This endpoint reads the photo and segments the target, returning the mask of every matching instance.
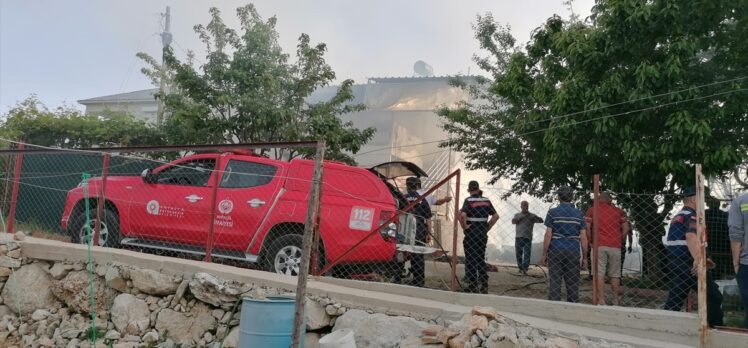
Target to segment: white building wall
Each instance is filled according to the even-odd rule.
[[[103,103],[85,104],[85,114],[98,114],[106,112],[124,113],[128,113],[132,115],[137,119],[145,121],[152,124],[155,124],[158,107],[156,101],[140,101],[136,102]]]

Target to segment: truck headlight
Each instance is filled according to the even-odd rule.
[[[391,241],[395,241],[397,237],[397,231],[398,227],[396,223],[392,222],[387,225],[381,228],[380,233],[384,239],[391,242]]]

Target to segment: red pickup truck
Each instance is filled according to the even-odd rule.
[[[297,159],[286,162],[238,152],[192,155],[144,172],[139,176],[109,176],[106,184],[104,217],[100,223],[100,245],[114,247],[123,246],[181,252],[204,255],[210,224],[213,224],[214,242],[212,256],[257,263],[271,271],[291,275],[297,275],[300,262],[302,236],[314,161]],[[426,176],[422,169],[409,162],[392,162],[368,169],[325,161],[321,205],[320,233],[324,260],[333,261],[395,214],[402,205],[401,196],[395,187],[386,181],[394,177],[407,175]],[[391,223],[381,229],[379,234],[368,239],[341,260],[341,264],[356,265],[357,271],[376,272],[373,268],[390,267],[398,263],[396,245],[399,223]],[[96,198],[100,196],[101,178],[93,178],[68,192],[61,225],[75,243],[85,242],[87,233],[84,192],[87,186],[91,216],[95,219]],[[213,188],[218,185],[214,218],[211,222]],[[91,221],[92,231],[97,221]]]

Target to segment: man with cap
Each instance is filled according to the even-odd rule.
[[[697,289],[697,281],[696,274],[698,257],[700,245],[697,235],[698,218],[696,212],[697,203],[696,198],[696,190],[693,186],[682,190],[681,195],[684,207],[672,218],[667,234],[663,238],[663,243],[666,247],[668,254],[669,291],[667,300],[664,306],[664,310],[680,311],[690,291]],[[707,321],[710,327],[723,325],[722,296],[717,285],[711,277],[711,272],[708,272],[706,281],[707,291]],[[708,258],[707,263],[711,268],[714,264]]]
[[[470,181],[468,185],[468,191],[471,196],[464,200],[462,207],[459,221],[464,232],[463,247],[465,258],[465,272],[466,292],[488,293],[488,275],[486,271],[485,257],[485,253],[487,241],[487,233],[496,223],[499,217],[490,200],[483,197],[477,181]]]
[[[421,245],[425,245],[430,234],[432,213],[429,204],[426,199],[422,199],[410,212],[416,219],[416,242]],[[422,287],[425,285],[425,264],[424,255],[419,253],[411,253],[410,258],[410,262],[411,266],[410,270],[413,276],[411,285]],[[420,187],[420,179],[417,177],[408,177],[406,180],[406,187],[407,191],[405,198],[409,203],[415,201],[421,196],[417,191]]]
[[[541,264],[548,265],[549,275],[549,290],[548,299],[554,301],[561,301],[561,282],[565,283],[568,302],[579,302],[580,262],[582,268],[586,267],[587,257],[587,238],[585,218],[584,214],[570,203],[574,198],[572,189],[567,186],[560,186],[557,193],[560,203],[557,207],[551,208],[548,212],[544,223],[546,227],[543,246],[543,253],[541,259]]]

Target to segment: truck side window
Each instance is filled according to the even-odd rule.
[[[184,161],[177,163],[161,171],[157,175],[157,180],[159,184],[164,184],[190,186],[207,186],[211,175],[215,167],[215,159],[209,158]]]
[[[277,167],[270,165],[244,161],[236,160],[230,160],[224,170],[220,185],[221,188],[246,188],[266,185],[272,181],[277,171]]]

